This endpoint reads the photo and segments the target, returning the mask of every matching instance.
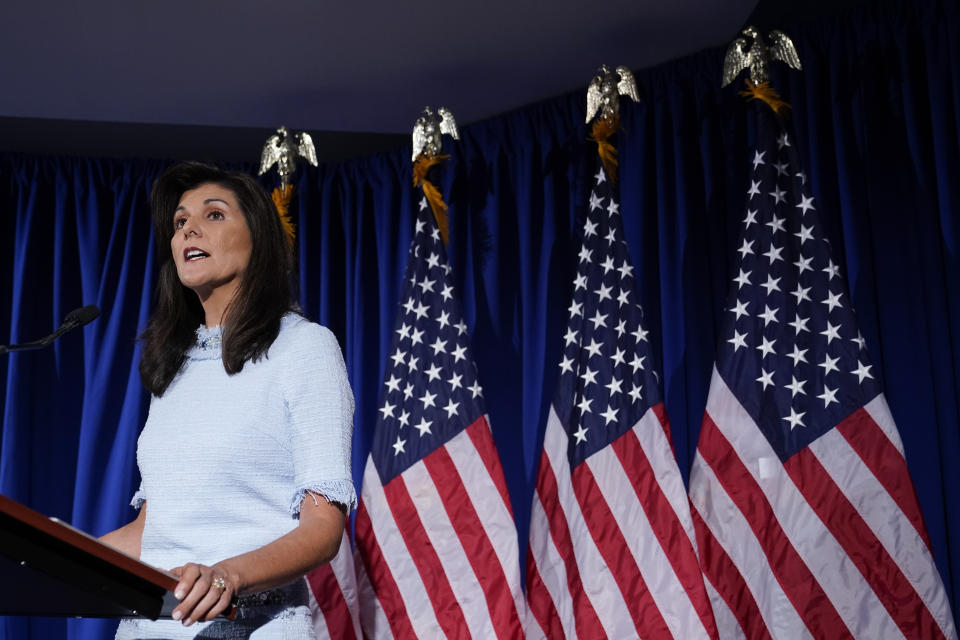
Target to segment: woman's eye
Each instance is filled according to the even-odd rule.
[[[213,210],[209,212],[208,217],[210,219],[217,220],[221,220],[225,217],[222,212],[217,210]]]
[[[174,226],[175,230],[179,230],[180,229],[184,226],[186,219],[181,217],[174,220]]]

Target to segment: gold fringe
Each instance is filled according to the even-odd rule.
[[[754,99],[760,100],[767,104],[776,113],[783,116],[788,115],[791,109],[791,105],[782,99],[776,91],[767,81],[761,82],[755,85],[749,78],[746,81],[747,89],[739,92],[739,94],[749,100]]]
[[[281,191],[281,188],[275,188],[272,193],[272,198],[278,212],[290,249],[294,248],[296,235],[295,226],[289,213],[289,206],[292,198],[293,188],[293,184],[286,184]]]
[[[446,214],[448,207],[443,200],[442,195],[438,188],[426,178],[429,169],[441,163],[450,157],[449,155],[434,155],[420,154],[413,165],[413,186],[421,186],[433,213],[444,243],[448,243],[449,233],[448,219]]]
[[[617,149],[609,139],[621,129],[619,115],[615,115],[611,118],[598,118],[592,126],[591,133],[588,139],[597,143],[599,156],[610,183],[616,183],[618,162],[617,155]]]

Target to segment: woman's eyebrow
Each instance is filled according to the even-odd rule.
[[[214,202],[218,202],[223,204],[229,207],[231,205],[227,201],[217,198],[208,198],[203,201],[203,204],[206,205]],[[179,205],[175,210],[175,212],[185,210],[185,208],[183,205]]]

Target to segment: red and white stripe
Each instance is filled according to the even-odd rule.
[[[306,577],[312,591],[311,607],[313,614],[314,628],[318,638],[336,638],[344,640],[357,640],[362,637],[359,621],[357,582],[349,537],[345,529],[338,553],[330,562],[308,573]]]
[[[522,593],[515,525],[503,475],[486,418],[482,418],[384,486],[370,457],[364,473],[362,495],[356,521],[356,562],[360,595],[360,618],[364,633],[371,638],[449,637],[514,638],[521,636],[526,612]]]
[[[552,407],[549,415],[531,517],[530,544],[527,560],[528,636],[555,638],[715,638],[717,631],[697,560],[694,531],[689,504],[669,439],[669,427],[661,404],[649,410],[634,427],[571,472],[567,456],[569,437]]]
[[[783,463],[715,369],[691,478],[690,494],[704,574],[709,582],[722,637],[957,638],[949,604],[934,562],[897,433],[882,395],[848,417],[835,428]]]

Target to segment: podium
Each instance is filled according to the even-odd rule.
[[[172,593],[178,581],[173,575],[159,570],[113,548],[63,522],[48,517],[0,494],[0,615],[91,617],[98,618],[143,617],[154,619],[168,617],[178,602]]]

